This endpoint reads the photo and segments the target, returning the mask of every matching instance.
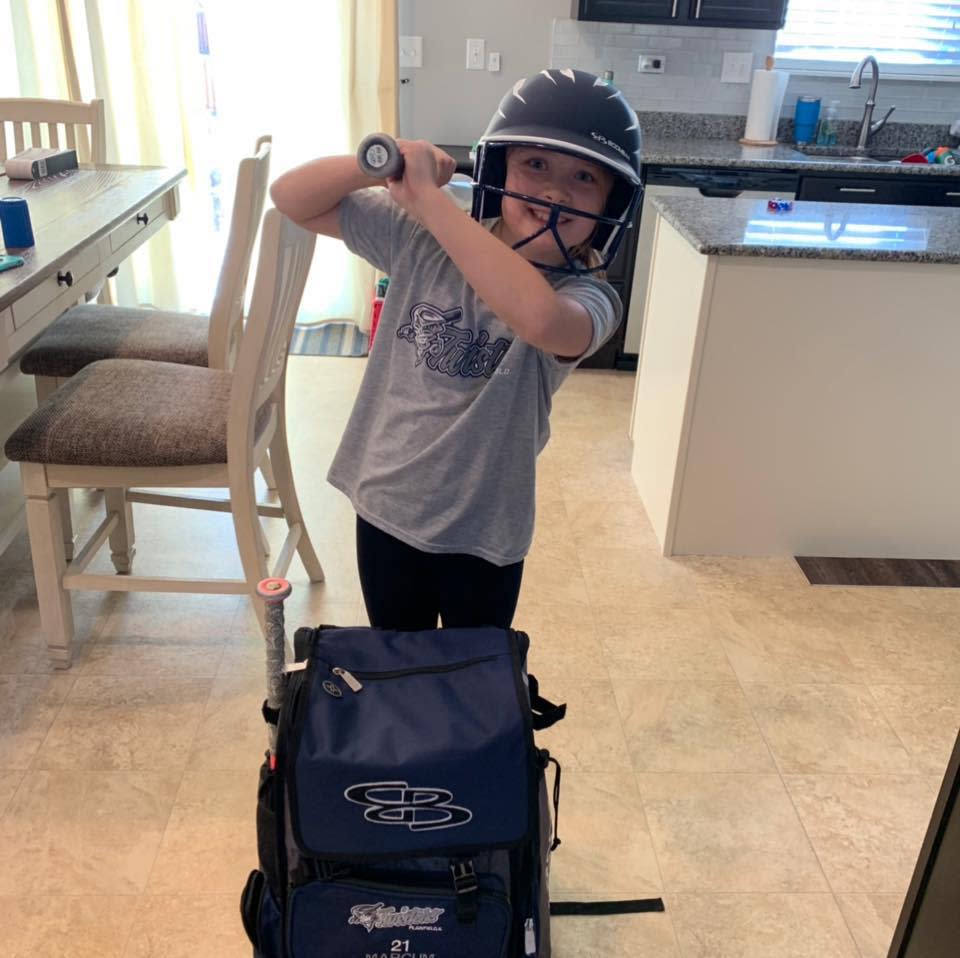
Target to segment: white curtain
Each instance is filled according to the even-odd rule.
[[[0,5],[0,97],[26,97],[67,98],[67,86],[59,34],[56,0],[10,0]]]
[[[396,0],[282,0],[267,6],[249,0],[0,0],[0,77],[0,96],[101,97],[106,101],[108,160],[117,163],[187,168],[188,176],[181,186],[181,216],[132,257],[117,279],[118,301],[205,311],[209,308],[223,252],[238,160],[253,151],[258,135],[273,135],[272,176],[313,156],[352,152],[362,133],[376,128],[396,132]],[[301,313],[301,322],[345,317],[367,326],[373,271],[333,241],[320,240]],[[9,66],[11,46],[16,73]]]

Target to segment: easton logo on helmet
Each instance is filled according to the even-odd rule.
[[[590,134],[591,138],[608,146],[620,153],[625,159],[629,159],[627,152],[618,144],[611,140],[607,137],[599,133],[591,131]]]

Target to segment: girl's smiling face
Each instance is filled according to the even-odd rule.
[[[574,155],[539,147],[518,146],[507,149],[505,190],[594,214],[602,213],[613,182],[612,175],[599,165]],[[502,200],[500,238],[512,246],[544,228],[549,220],[551,208],[504,195]],[[595,220],[561,212],[557,224],[557,229],[567,249],[571,249],[590,239],[597,224]],[[525,259],[561,266],[566,261],[551,232],[547,231],[517,250]]]

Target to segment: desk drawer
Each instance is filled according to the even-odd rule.
[[[111,250],[115,252],[123,246],[139,233],[144,230],[155,220],[159,219],[165,212],[165,198],[161,196],[154,200],[124,223],[115,229],[110,235]]]
[[[100,256],[98,246],[92,246],[77,253],[53,274],[12,304],[13,324],[14,329],[20,329],[40,313],[55,303],[58,305],[57,315],[83,296],[83,279],[99,266]]]

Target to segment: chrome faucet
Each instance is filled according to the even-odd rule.
[[[876,122],[872,122],[873,111],[876,105],[876,98],[879,82],[879,68],[876,58],[869,54],[862,59],[853,72],[849,85],[849,89],[860,89],[864,69],[868,64],[872,66],[873,78],[871,90],[865,105],[863,117],[856,149],[864,152],[871,136],[881,130],[886,124],[889,118],[896,108],[895,106],[890,107],[883,118]]]

